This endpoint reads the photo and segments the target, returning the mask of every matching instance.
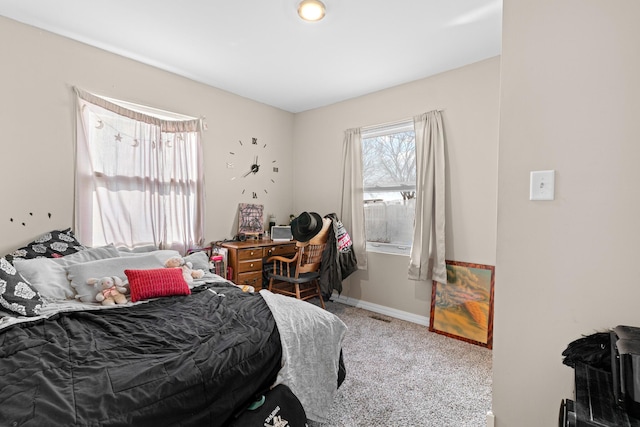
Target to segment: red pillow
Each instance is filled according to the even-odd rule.
[[[156,269],[136,270],[124,270],[129,282],[131,301],[134,302],[150,298],[177,295],[189,295],[191,292],[189,287],[183,276],[181,268],[160,268]]]

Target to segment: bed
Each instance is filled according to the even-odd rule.
[[[0,259],[0,425],[25,426],[58,425],[107,426],[225,426],[272,387],[278,384],[286,384],[300,400],[309,419],[324,421],[344,372],[341,355],[341,344],[346,327],[337,317],[311,304],[268,292],[248,293],[224,279],[210,273],[199,279],[173,290],[160,275],[168,270],[161,265],[171,251],[153,251],[141,254],[127,254],[112,247],[86,248],[78,243],[70,230],[55,230],[40,237],[30,244]],[[81,283],[89,276],[101,276],[122,268],[122,279],[134,278],[127,273],[134,271],[146,275],[144,285],[131,280],[131,295],[144,295],[141,299],[121,305],[106,306],[90,301]],[[314,360],[312,371],[300,362]]]

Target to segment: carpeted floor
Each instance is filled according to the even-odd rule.
[[[327,309],[342,319],[349,328],[343,344],[343,352],[347,373],[346,380],[338,391],[333,407],[328,415],[329,421],[325,423],[310,422],[309,427],[379,427],[386,426],[421,427],[481,427],[486,425],[486,415],[491,407],[492,379],[492,352],[485,348],[430,332],[427,327],[389,317],[336,302],[327,302]]]

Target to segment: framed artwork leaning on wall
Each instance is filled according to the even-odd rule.
[[[429,330],[441,334],[492,349],[494,289],[494,280],[495,266],[452,261],[447,260],[447,285],[433,281],[432,289],[431,308]]]

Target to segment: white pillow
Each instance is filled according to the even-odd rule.
[[[50,258],[37,258],[24,260],[16,258],[13,263],[16,269],[43,297],[57,299],[73,299],[74,293],[67,278],[65,267],[56,263]]]
[[[142,255],[159,250],[157,246],[153,245],[145,245],[147,246],[143,246],[132,249],[127,248],[123,247],[119,247],[118,250],[122,255],[123,256],[134,255],[138,255],[138,254]]]
[[[110,258],[119,257],[120,253],[115,246],[111,244],[106,246],[90,248],[59,258],[49,258],[53,261],[61,265],[66,266],[76,263],[80,263],[90,261]]]
[[[185,262],[192,262],[192,269],[196,270],[201,268],[205,272],[209,271],[209,258],[205,251],[199,251],[188,255],[184,257]]]
[[[75,264],[67,267],[68,278],[71,282],[71,286],[75,291],[75,298],[85,302],[96,302],[95,297],[98,291],[93,285],[88,285],[87,280],[91,278],[98,278],[115,276],[119,277],[124,281],[128,280],[124,272],[127,269],[151,269],[164,267],[164,262],[173,256],[179,256],[178,251],[166,250],[159,250],[144,255],[126,256],[87,262],[79,264]]]
[[[74,264],[114,257],[119,257],[119,253],[113,245],[109,246],[90,248],[59,258],[14,259],[14,266],[23,276],[43,297],[55,299],[73,299],[75,293],[67,276],[67,267]]]

